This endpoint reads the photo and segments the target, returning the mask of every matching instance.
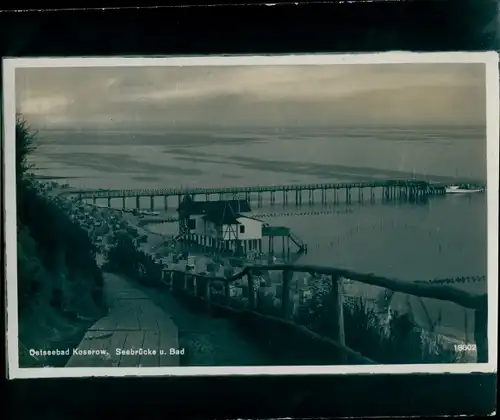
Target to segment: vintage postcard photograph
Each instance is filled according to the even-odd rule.
[[[497,372],[499,75],[497,53],[479,53],[397,53],[337,55],[129,58],[12,58],[3,60],[7,319],[8,369],[10,378],[146,375],[206,375]]]

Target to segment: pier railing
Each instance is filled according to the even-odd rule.
[[[473,294],[441,283],[417,282],[409,282],[377,276],[373,274],[363,274],[334,268],[304,265],[279,265],[247,266],[239,272],[229,277],[212,276],[165,268],[163,282],[173,291],[202,303],[202,307],[211,312],[222,309],[227,313],[245,313],[258,318],[261,325],[268,323],[278,324],[277,330],[292,329],[314,341],[325,343],[336,348],[341,360],[348,364],[372,364],[381,362],[372,360],[346,344],[345,317],[345,299],[342,288],[346,281],[379,287],[392,292],[398,292],[422,298],[427,298],[450,302],[474,312],[474,339],[478,363],[486,363],[488,359],[487,320],[487,294]],[[327,279],[328,286],[324,301],[327,316],[323,323],[323,331],[328,330],[327,334],[313,330],[297,321],[295,303],[298,298],[291,285],[295,273],[309,274],[314,278]],[[262,293],[271,286],[270,274],[274,272],[282,272],[281,278],[278,285],[274,285],[274,293]],[[234,291],[239,290],[239,294]]]

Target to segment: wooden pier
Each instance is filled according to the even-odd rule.
[[[368,200],[373,203],[378,199],[384,201],[392,201],[396,200],[415,201],[431,196],[444,194],[447,185],[415,180],[382,180],[378,181],[341,183],[324,183],[277,185],[215,188],[187,188],[120,190],[80,190],[64,191],[60,195],[76,195],[79,200],[91,200],[95,204],[100,200],[107,200],[107,204],[110,208],[113,199],[122,199],[122,208],[126,209],[126,198],[135,198],[135,209],[141,209],[141,197],[149,197],[149,208],[153,211],[156,207],[155,197],[163,197],[163,210],[169,210],[170,199],[177,196],[177,206],[182,200],[187,194],[194,200],[201,196],[207,201],[214,199],[221,200],[228,197],[234,199],[241,198],[251,202],[256,202],[258,207],[262,207],[265,200],[272,206],[279,202],[286,206],[291,202],[298,206],[307,203],[312,205],[319,201],[324,204],[328,202],[338,203],[343,202],[348,204],[354,201],[361,202]]]

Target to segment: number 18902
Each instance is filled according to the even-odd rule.
[[[476,351],[476,344],[455,344],[454,347],[455,351],[459,352],[463,352]]]

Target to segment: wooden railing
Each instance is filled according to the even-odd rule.
[[[245,278],[248,292],[246,301],[239,311],[250,311],[264,318],[294,326],[314,339],[325,341],[341,350],[350,360],[362,364],[377,363],[347,346],[345,337],[342,292],[339,287],[343,279],[362,283],[423,298],[428,298],[452,302],[462,307],[474,310],[474,338],[476,346],[478,363],[488,363],[487,316],[487,295],[472,294],[449,286],[422,282],[409,282],[377,276],[373,274],[363,274],[341,269],[306,265],[279,265],[247,266],[239,272],[229,277],[208,276],[185,271],[164,269],[164,283],[174,290],[181,290],[204,301],[209,310],[215,305],[221,305],[234,311],[234,305],[231,305],[230,284]],[[329,337],[318,334],[292,321],[291,300],[291,280],[294,273],[305,273],[326,276],[331,280],[331,288],[328,301],[331,306],[329,325]],[[265,314],[257,310],[258,288],[255,284],[255,277],[267,271],[282,271],[281,306],[279,312],[271,315]]]

